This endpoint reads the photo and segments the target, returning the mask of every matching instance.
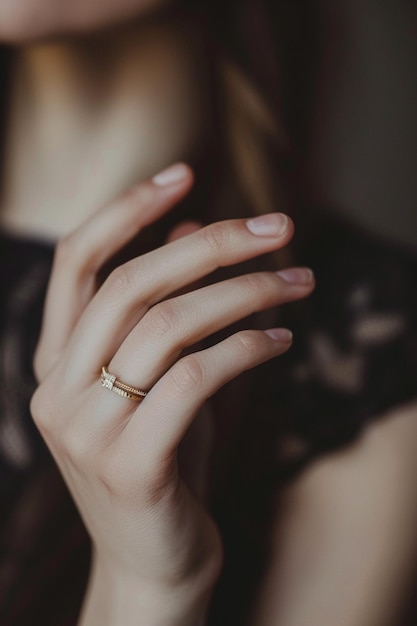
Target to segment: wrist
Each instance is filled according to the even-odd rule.
[[[192,580],[179,581],[177,585],[167,585],[144,579],[136,579],[105,564],[96,555],[93,559],[89,583],[80,620],[78,626],[204,626],[207,608],[219,568],[214,563],[195,575]]]

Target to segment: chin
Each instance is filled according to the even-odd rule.
[[[0,43],[12,45],[21,45],[47,39],[54,39],[63,36],[69,36],[84,35],[105,29],[141,15],[145,15],[168,4],[167,0],[0,0]]]
[[[18,45],[28,43],[51,35],[60,31],[66,18],[66,11],[63,4],[58,0],[54,0],[55,4],[60,6],[53,7],[51,0],[0,0],[0,42],[5,44]],[[59,12],[57,8],[61,9]]]
[[[26,23],[27,21],[26,17],[23,19],[17,19],[17,16],[7,15],[6,19],[3,18],[3,11],[0,7],[0,43],[13,45],[14,44],[20,44],[24,43],[32,38],[37,30],[30,23]]]

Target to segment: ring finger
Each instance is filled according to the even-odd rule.
[[[274,214],[260,218],[264,221],[268,220],[268,233],[250,231],[250,221],[240,220],[229,220],[208,226],[178,241],[173,242],[131,261],[115,270],[90,303],[80,320],[71,338],[67,352],[67,375],[72,369],[73,382],[91,380],[104,363],[109,362],[129,334],[151,307],[179,290],[209,274],[218,268],[233,265],[272,251],[288,243],[292,235],[293,229],[291,221],[284,216]],[[71,363],[77,363],[76,371],[71,368]]]
[[[291,268],[292,283],[288,281],[288,269],[283,273],[260,272],[231,279],[164,301],[151,308],[141,321],[131,332],[122,344],[109,365],[109,370],[129,385],[148,389],[167,371],[180,356],[182,351],[218,331],[256,312],[309,295],[315,285],[311,271],[306,268]]]

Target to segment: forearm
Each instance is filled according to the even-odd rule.
[[[212,585],[205,581],[203,575],[200,581],[196,580],[181,584],[174,588],[155,587],[150,581],[135,581],[126,576],[117,573],[102,565],[95,559],[93,563],[91,574],[78,626],[204,626],[207,606],[210,598]]]

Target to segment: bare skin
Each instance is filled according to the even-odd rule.
[[[95,565],[80,624],[148,624],[202,624],[207,602],[222,560],[220,536],[200,494],[191,489],[195,476],[203,473],[204,452],[183,468],[178,462],[177,448],[208,398],[236,375],[284,352],[291,346],[291,335],[286,329],[244,330],[205,350],[182,354],[202,339],[248,315],[310,294],[315,284],[311,273],[304,268],[293,268],[292,274],[267,272],[245,275],[182,294],[172,295],[222,266],[229,266],[284,246],[293,234],[292,222],[280,213],[249,220],[228,220],[206,227],[116,268],[98,291],[94,279],[102,264],[133,235],[172,207],[191,186],[191,173],[184,165],[177,165],[175,169],[137,187],[134,191],[97,214],[58,245],[47,298],[43,328],[35,360],[36,373],[40,383],[31,403],[34,419],[54,457],[80,511],[93,542]],[[136,378],[149,393],[139,406],[102,389],[97,377],[103,363],[109,363],[108,369],[131,386]]]
[[[164,21],[147,20],[144,24],[120,27],[111,34],[97,34],[89,40],[57,40],[28,45],[18,50],[15,67],[8,137],[6,149],[7,158],[2,194],[0,220],[3,227],[12,232],[32,234],[55,240],[69,233],[89,215],[137,182],[154,174],[176,160],[185,159],[204,138],[202,134],[204,107],[199,76],[198,49],[193,48],[193,37],[188,26],[177,30]]]
[[[18,52],[13,89],[13,112],[8,139],[8,159],[2,203],[2,226],[13,232],[59,240],[34,367],[40,383],[32,403],[32,413],[75,499],[94,543],[94,562],[80,622],[81,626],[147,623],[193,625],[203,623],[207,603],[222,561],[218,532],[203,504],[205,451],[179,467],[176,458],[177,447],[194,418],[204,422],[201,410],[209,395],[241,371],[284,352],[292,342],[286,330],[247,331],[204,353],[181,359],[181,353],[207,335],[252,312],[255,303],[259,310],[308,295],[315,285],[310,273],[298,268],[291,280],[274,274],[256,275],[217,285],[168,300],[163,306],[157,303],[223,264],[233,264],[286,245],[294,229],[287,217],[278,230],[278,215],[269,217],[274,228],[268,235],[261,220],[261,235],[251,234],[243,220],[200,230],[198,225],[183,225],[170,239],[191,233],[125,268],[119,268],[97,293],[95,276],[104,262],[146,225],[173,208],[192,186],[192,172],[181,164],[162,177],[125,189],[187,152],[198,139],[203,109],[199,93],[195,92],[196,66],[185,59],[181,39],[167,27],[147,22],[146,26],[121,27],[103,39],[51,41],[29,45]],[[152,394],[137,408],[100,388],[98,362],[88,363],[93,354],[127,382],[140,361],[145,369],[134,377],[155,394],[155,407],[145,418]],[[74,373],[84,381],[72,388],[73,407],[55,393],[56,377],[64,376],[69,391]],[[162,335],[168,315],[181,334]],[[149,343],[146,359],[131,348]],[[133,435],[134,421],[141,431],[148,420],[149,434]],[[108,46],[118,54],[108,55],[103,69],[102,53]],[[99,430],[87,432],[82,425],[88,423]],[[164,127],[163,141],[153,139]],[[95,408],[93,396],[105,403]],[[92,441],[101,442],[94,453]],[[138,410],[142,417],[131,420]],[[174,417],[177,402],[179,420]]]
[[[297,481],[278,496],[279,508],[269,570],[253,621],[254,626],[296,626],[302,624],[332,626],[397,626],[399,614],[409,591],[417,557],[417,542],[415,530],[417,522],[417,497],[414,482],[417,451],[417,407],[415,403],[390,412],[369,428],[355,445],[318,461]]]
[[[139,230],[145,218],[155,219],[183,196],[192,183],[189,170],[182,182],[162,191],[150,181],[127,196],[131,203],[110,202],[137,181],[144,180],[174,160],[183,159],[201,134],[204,108],[196,88],[197,66],[188,61],[180,40],[167,26],[138,24],[82,40],[61,37],[60,33],[86,32],[104,25],[92,1],[71,3],[72,14],[51,11],[48,24],[30,21],[29,3],[8,22],[1,19],[4,41],[35,41],[19,49],[13,92],[14,103],[1,216],[2,226],[14,232],[62,240],[58,250],[36,365],[41,384],[33,403],[33,413],[67,481],[96,544],[95,561],[81,621],[82,626],[159,623],[177,625],[203,624],[205,609],[221,563],[218,536],[201,498],[190,497],[191,476],[178,476],[173,454],[186,426],[215,387],[239,372],[243,353],[230,351],[230,369],[210,387],[202,387],[191,408],[181,401],[169,440],[161,440],[159,448],[143,447],[149,463],[147,471],[134,465],[132,448],[122,448],[120,430],[137,433],[139,415],[148,427],[148,441],[155,444],[152,400],[129,415],[120,399],[104,393],[97,385],[96,372],[99,362],[90,363],[83,380],[76,378],[84,339],[94,335],[96,315],[88,317],[94,309],[111,312],[113,305],[108,291],[96,293],[93,276],[105,259],[102,252],[123,245],[123,234],[116,225]],[[285,506],[277,522],[275,552],[254,621],[255,626],[341,625],[346,626],[387,626],[395,623],[394,613],[403,592],[409,559],[414,549],[415,506],[409,476],[414,474],[415,406],[392,413],[350,450],[316,464],[282,496]],[[151,386],[159,380],[176,381],[164,376],[179,360],[149,344],[147,357],[158,356],[139,373],[137,357],[125,332],[114,323],[105,355],[127,380],[133,366],[144,386]],[[158,503],[159,522],[167,541],[163,568],[153,554],[145,555],[155,577],[145,579],[142,571],[133,571],[128,556],[133,552],[143,560],[147,545],[136,532],[134,544],[126,531],[126,517],[144,521],[150,499]],[[277,276],[268,276],[260,289],[266,305],[309,294],[314,283],[287,285]],[[275,249],[290,241],[292,225],[281,238],[257,238],[245,232],[243,222],[230,227],[247,239],[235,240],[236,263],[241,259],[242,242],[254,246],[247,258]],[[251,335],[245,345],[253,347],[247,368],[290,347],[263,334]],[[81,398],[63,413],[57,409],[63,402],[53,391],[60,376],[73,377],[71,390]],[[191,520],[187,539],[181,546],[181,562],[174,562],[170,550],[179,547],[174,525],[185,511]],[[139,12],[139,3],[124,0],[114,15],[115,3],[107,2],[106,20],[108,24]],[[106,510],[108,494],[100,490],[103,476],[114,492],[120,516],[115,520],[110,506],[104,521],[96,512]],[[347,596],[345,581],[334,576],[342,570],[348,578],[361,574],[359,595]],[[190,577],[190,556],[201,537],[203,531],[206,553]],[[159,384],[155,402],[172,404],[174,386]],[[177,574],[175,582],[160,579],[168,553]],[[128,332],[146,335],[145,315],[132,321]],[[155,476],[168,488],[162,498],[156,481],[149,482],[149,470],[163,459]],[[372,551],[366,571],[358,567],[364,548],[372,540]],[[127,495],[140,483],[149,497],[135,500]],[[109,538],[104,530],[117,522],[120,531],[117,541]],[[227,320],[249,295],[235,296],[234,311],[221,311]],[[114,465],[104,463],[103,449],[112,443]],[[176,314],[194,309],[192,300],[182,300]],[[354,511],[357,526],[347,525],[344,510]],[[94,450],[79,447],[79,441],[99,441]],[[98,405],[107,423],[98,432]],[[389,590],[382,605],[378,593],[383,584]],[[144,199],[160,194],[151,211]],[[130,449],[130,464],[121,469],[121,460]],[[84,353],[94,355],[103,338],[98,336],[93,349]],[[60,287],[63,279],[73,287],[64,293]],[[110,46],[117,53],[103,57],[103,50]],[[193,331],[197,334],[211,331],[209,325]],[[324,594],[331,594],[331,602],[320,604]],[[95,240],[89,233],[103,233],[103,239]],[[391,536],[401,537],[400,543],[391,544]],[[183,126],[172,123],[179,118],[187,121]],[[7,3],[0,0],[0,18]],[[105,206],[88,224],[84,221]],[[122,304],[130,306],[122,289]],[[153,379],[145,380],[148,371],[155,373]],[[157,412],[162,425],[167,415]],[[382,479],[388,489],[379,491]],[[167,258],[162,248],[157,258]],[[387,572],[383,565],[396,564]],[[166,129],[162,137],[154,130]],[[115,279],[121,289],[124,279]],[[322,534],[328,525],[332,533]],[[191,239],[181,250],[193,245]],[[147,11],[150,3],[140,4]],[[160,535],[152,538],[159,545]]]

